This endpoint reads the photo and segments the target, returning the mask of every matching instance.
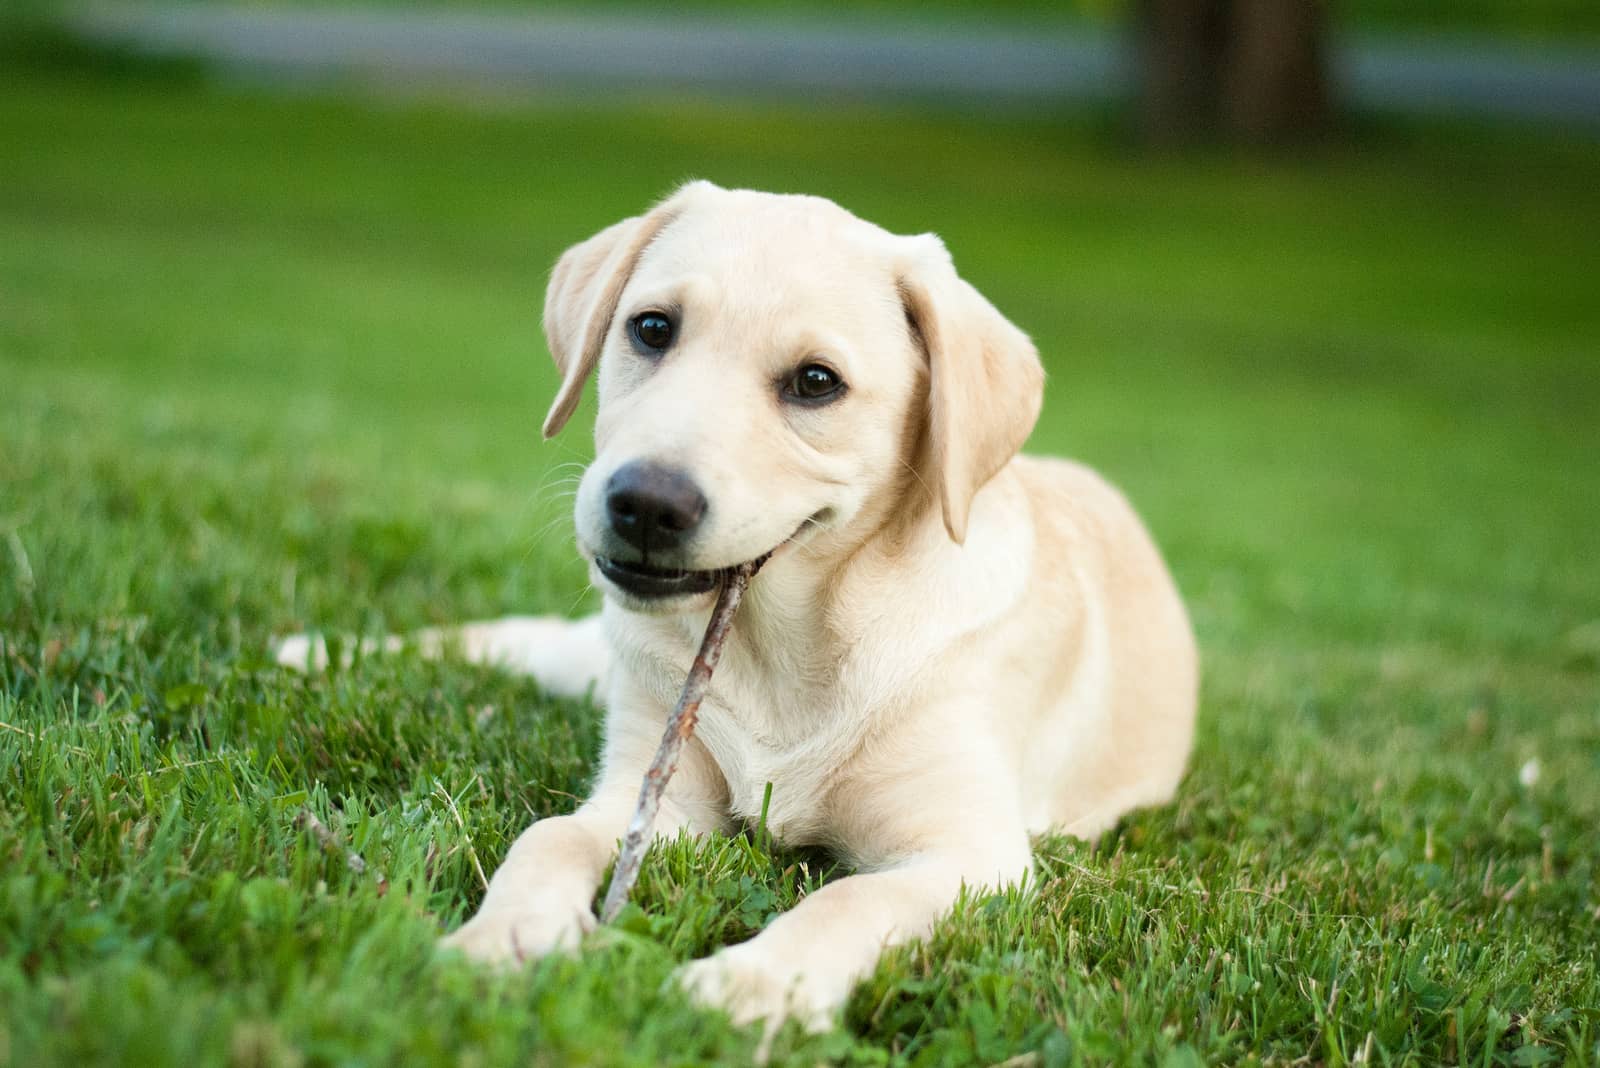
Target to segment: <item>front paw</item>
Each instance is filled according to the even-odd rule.
[[[765,1020],[769,1035],[776,1026],[789,1019],[795,1019],[811,1032],[830,1031],[850,992],[848,981],[833,982],[818,971],[804,971],[792,961],[777,960],[753,942],[746,942],[684,966],[678,973],[678,982],[699,1005],[724,1011],[739,1025]]]
[[[521,908],[504,907],[480,911],[472,920],[440,941],[440,948],[448,950],[459,950],[472,960],[489,965],[514,968],[526,962],[555,953],[572,953],[577,949],[584,935],[595,928],[595,916],[586,908]]]

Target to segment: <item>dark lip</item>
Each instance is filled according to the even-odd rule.
[[[643,599],[655,599],[702,594],[717,588],[726,569],[696,571],[654,568],[642,564],[615,560],[607,557],[597,556],[595,560],[596,565],[607,580],[630,595]]]
[[[727,574],[740,565],[706,570],[692,570],[651,567],[643,563],[618,560],[596,554],[593,562],[608,581],[630,595],[643,600],[654,600],[703,594],[718,588]],[[783,547],[798,538],[808,524],[819,523],[831,513],[831,509],[823,509],[799,525],[790,537],[758,558],[763,562]]]

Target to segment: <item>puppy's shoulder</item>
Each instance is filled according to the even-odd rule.
[[[1020,455],[1012,463],[1027,494],[1037,521],[1044,533],[1077,538],[1085,537],[1099,540],[1114,538],[1130,524],[1142,527],[1132,506],[1124,494],[1097,471],[1080,462],[1063,458]]]
[[[1179,603],[1171,576],[1151,534],[1124,493],[1087,465],[1064,459],[1019,456],[1016,464],[1033,506],[1042,572],[1075,572],[1123,610],[1138,612],[1147,610],[1168,613]]]

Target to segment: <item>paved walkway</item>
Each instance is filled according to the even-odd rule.
[[[1128,94],[1132,70],[1123,42],[1110,32],[1074,28],[1037,32],[883,24],[847,26],[716,21],[702,16],[670,18],[652,14],[591,16],[529,12],[484,12],[359,9],[324,10],[120,4],[83,8],[70,17],[75,29],[93,38],[153,50],[198,54],[237,75],[283,81],[350,82],[506,91],[569,90],[645,91],[666,89],[733,94],[863,96],[1029,102],[1111,99]],[[1556,121],[1600,130],[1600,49],[1376,40],[1341,40],[1333,58],[1337,90],[1347,102],[1370,108]]]

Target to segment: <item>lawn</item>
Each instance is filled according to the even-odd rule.
[[[570,546],[567,477],[586,454],[587,415],[550,445],[536,431],[556,379],[536,330],[545,271],[560,250],[689,177],[827,194],[893,229],[941,231],[967,275],[1039,340],[1053,378],[1033,449],[1086,458],[1126,487],[1163,545],[1192,609],[1206,671],[1194,767],[1174,804],[1135,816],[1098,843],[1039,841],[1036,892],[965,904],[927,943],[891,952],[831,1037],[782,1036],[781,1064],[1202,1063],[1600,1064],[1600,550],[1600,148],[1524,132],[1431,127],[1363,128],[1352,143],[1290,158],[1137,158],[1092,120],[716,106],[478,108],[280,98],[174,83],[10,74],[0,94],[0,1064],[656,1064],[748,1061],[756,1037],[691,1009],[665,980],[680,962],[748,935],[832,870],[827,857],[772,851],[759,836],[662,849],[648,862],[635,909],[575,958],[498,979],[432,953],[434,937],[469,913],[510,840],[532,817],[570,809],[595,760],[600,714],[502,674],[399,656],[307,681],[267,662],[271,636],[311,626],[368,632],[512,612],[578,612],[595,605]]]

